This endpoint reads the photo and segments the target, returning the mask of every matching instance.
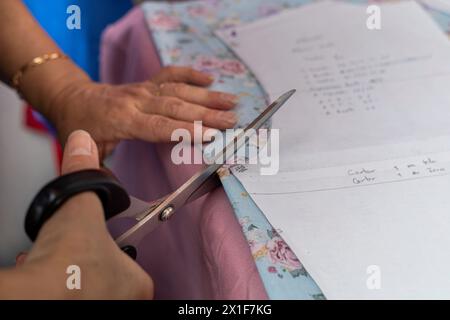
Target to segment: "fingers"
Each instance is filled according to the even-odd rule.
[[[97,147],[95,143],[87,132],[82,130],[75,131],[69,136],[65,146],[63,159],[62,164],[62,174],[66,174],[72,172],[87,169],[99,168],[99,159]]]
[[[156,76],[152,78],[152,81],[158,84],[161,84],[167,82],[182,82],[200,86],[208,86],[214,81],[213,77],[205,73],[197,71],[191,68],[187,67],[182,67],[170,66],[162,69]]]
[[[131,134],[132,134],[134,138],[139,139],[156,142],[167,142],[171,141],[172,133],[178,129],[183,130],[183,129],[188,131],[191,137],[196,138],[195,123],[186,122],[172,119],[159,115],[141,113],[136,116]],[[198,138],[204,142],[211,142],[212,137],[218,133],[218,130],[203,126],[202,127],[201,134],[202,136]],[[202,142],[200,141],[190,141],[193,142]]]
[[[166,96],[173,96],[189,102],[201,105],[219,109],[230,109],[236,106],[238,102],[238,97],[231,94],[206,90],[208,89],[188,85],[181,83],[175,83],[165,83],[161,84],[159,89],[161,95]]]
[[[232,128],[237,122],[237,117],[233,112],[225,111],[219,111],[195,104],[186,102],[177,98],[167,97],[153,97],[146,102],[143,106],[143,111],[149,114],[158,114],[175,120],[179,120],[193,123],[195,121],[202,121],[204,126],[220,129]]]

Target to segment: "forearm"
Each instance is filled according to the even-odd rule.
[[[47,53],[60,52],[59,48],[33,18],[21,1],[17,0],[2,0],[0,3],[0,42],[1,46],[0,59],[0,76],[3,81],[9,84],[13,75],[24,65],[28,63],[34,58]],[[58,59],[46,63],[38,67],[29,69],[24,75],[20,84],[20,90],[24,98],[34,106],[39,111],[51,119],[54,112],[51,101],[68,85],[80,81],[89,81],[89,77],[78,67],[70,60],[62,59]]]

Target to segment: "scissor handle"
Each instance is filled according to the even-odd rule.
[[[130,199],[127,193],[115,177],[111,174],[103,170],[93,169],[88,169],[63,175],[53,180],[43,187],[34,198],[27,212],[25,219],[25,230],[29,238],[33,241],[37,238],[39,231],[46,221],[69,199],[77,194],[89,191],[95,192],[101,200],[103,207],[106,220],[127,209],[130,205]]]

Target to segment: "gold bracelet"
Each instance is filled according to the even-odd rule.
[[[18,91],[19,91],[20,83],[23,76],[25,72],[29,69],[43,64],[49,61],[55,60],[58,59],[68,59],[68,56],[64,54],[60,53],[48,53],[50,54],[45,54],[41,56],[36,57],[33,59],[28,63],[23,66],[16,72],[12,78],[11,83],[14,88]]]

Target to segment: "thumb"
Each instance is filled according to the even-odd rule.
[[[87,131],[78,130],[71,133],[67,140],[64,151],[61,174],[65,174],[86,169],[95,169],[99,168],[99,159],[97,146]]]

